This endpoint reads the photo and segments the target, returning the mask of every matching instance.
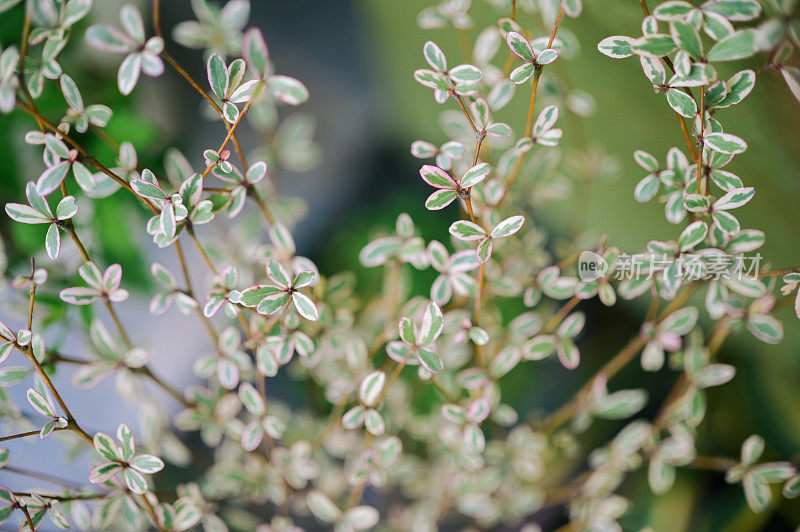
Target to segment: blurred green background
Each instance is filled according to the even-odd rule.
[[[442,217],[423,208],[426,189],[417,176],[418,163],[407,151],[412,140],[445,141],[437,123],[442,107],[434,103],[430,91],[413,82],[412,71],[423,66],[422,44],[435,39],[455,65],[460,54],[455,30],[424,31],[415,26],[417,13],[431,3],[426,0],[323,0],[295,2],[271,0],[254,2],[252,23],[263,28],[278,70],[307,81],[312,97],[307,109],[318,117],[318,136],[325,158],[322,172],[282,176],[281,186],[289,191],[333,194],[326,211],[312,201],[309,219],[301,228],[300,251],[314,259],[324,273],[348,269],[359,272],[361,287],[375,286],[380,275],[359,267],[356,256],[375,226],[392,227],[398,212],[411,212],[425,238],[445,239],[447,226]],[[654,95],[635,58],[613,61],[596,51],[596,43],[609,34],[640,35],[641,9],[635,0],[587,0],[582,17],[562,23],[580,39],[582,51],[578,59],[563,62],[573,87],[590,92],[597,104],[596,113],[582,122],[586,141],[616,157],[621,165],[616,181],[596,185],[591,191],[586,224],[594,235],[608,234],[610,243],[630,252],[641,249],[649,239],[675,239],[680,229],[665,222],[660,203],[636,204],[632,189],[644,173],[632,160],[633,149],[645,149],[662,161],[669,146],[684,146],[678,127],[662,96]],[[752,433],[762,434],[768,442],[767,458],[798,459],[800,444],[800,327],[790,308],[780,312],[787,338],[777,347],[757,342],[745,332],[726,341],[717,358],[739,368],[733,382],[709,394],[709,411],[698,441],[698,453],[736,456],[741,442]],[[796,228],[800,195],[800,103],[794,100],[779,76],[767,73],[744,102],[719,114],[727,130],[746,139],[750,146],[729,168],[758,192],[741,217],[743,226],[765,230],[768,242],[760,252],[776,267],[800,265]],[[113,138],[134,142],[142,165],[159,169],[164,148],[175,144],[198,157],[197,133],[188,134],[198,122],[196,97],[168,70],[159,81],[145,80],[130,99],[119,95],[114,81],[115,63],[86,64],[80,47],[72,45],[62,54],[65,70],[83,72],[78,80],[86,103],[105,103],[116,111],[107,131]],[[800,521],[800,504],[784,501],[757,517],[747,509],[739,486],[727,486],[717,473],[681,472],[674,488],[664,496],[653,498],[641,471],[624,484],[622,492],[634,499],[634,510],[624,521],[627,530],[650,525],[655,530],[789,530]],[[638,330],[643,307],[625,302],[607,312],[591,302],[580,304],[589,314],[589,324],[581,342],[584,362],[572,373],[553,365],[529,366],[502,381],[507,401],[529,411],[553,409]],[[105,261],[126,263],[126,278],[145,287],[152,245],[130,236],[144,218],[128,195],[118,194],[97,204],[99,243]],[[4,202],[22,200],[24,182],[35,177],[24,172],[35,163],[38,151],[22,145],[22,134],[35,124],[17,111],[0,119],[0,196]],[[12,272],[23,267],[29,255],[42,248],[43,230],[20,227],[2,216],[0,226]],[[611,382],[611,388],[644,386],[651,390],[651,408],[644,413],[653,414],[676,378],[668,369],[645,375],[635,363]],[[535,213],[535,221],[551,230],[553,248],[566,233],[572,206],[568,200],[551,203]],[[525,126],[527,89],[496,117],[519,132]],[[471,36],[504,16],[485,2],[473,0]],[[17,42],[22,14],[17,8],[0,17],[0,44]],[[584,142],[565,112],[558,123],[564,130],[562,161]],[[605,441],[620,428],[620,422],[598,421],[586,435],[586,449]],[[202,57],[168,42],[167,46],[192,73],[204,79]],[[57,119],[63,110],[62,96],[51,86],[38,103],[44,115]],[[170,2],[164,15],[164,27],[191,17],[188,1]],[[113,163],[113,153],[91,134],[80,139],[107,164]],[[520,12],[520,24],[544,35],[540,19]],[[177,109],[152,108],[148,99],[157,94]],[[425,294],[429,275],[415,281],[415,290]],[[219,128],[205,128],[212,138],[199,141],[217,144]],[[719,72],[726,79],[735,70]],[[558,524],[558,513],[549,522]]]

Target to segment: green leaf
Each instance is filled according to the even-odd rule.
[[[647,35],[635,40],[631,44],[631,49],[635,54],[651,57],[663,57],[673,52],[676,47],[670,35],[662,34]]]
[[[148,490],[147,482],[144,477],[137,471],[131,468],[124,469],[123,474],[126,484],[131,491],[136,494],[145,494]]]
[[[626,58],[634,54],[631,45],[634,41],[633,38],[625,36],[611,36],[604,39],[598,43],[597,47],[600,52],[607,56],[615,59]]]
[[[270,259],[267,265],[267,274],[270,279],[281,287],[287,288],[291,286],[291,279],[283,266],[274,259]]]
[[[479,263],[484,264],[490,259],[492,254],[493,248],[493,241],[491,237],[486,237],[481,240],[478,245],[476,252],[476,257]]]
[[[263,78],[269,69],[269,59],[268,50],[262,34],[260,30],[256,28],[251,28],[245,34],[243,40],[243,55],[249,69],[260,78]]]
[[[138,80],[142,66],[142,53],[132,53],[125,57],[118,71],[118,87],[121,93],[126,96],[130,94],[135,86]]]
[[[109,435],[99,432],[94,435],[93,441],[95,449],[104,457],[108,460],[115,462],[122,460],[121,454],[113,439]]]
[[[514,54],[525,61],[531,63],[536,63],[536,57],[533,49],[525,37],[520,32],[512,31],[506,35],[506,41],[509,47]]]
[[[363,379],[359,388],[359,398],[362,404],[369,406],[373,406],[377,400],[383,388],[385,381],[385,373],[382,371],[374,371],[370,373]]]
[[[652,155],[642,150],[636,150],[633,155],[635,162],[640,166],[646,170],[650,172],[656,172],[659,168],[659,164],[656,158]]]
[[[570,340],[566,338],[560,338],[556,345],[556,350],[560,361],[565,368],[570,369],[575,369],[579,365],[580,359],[580,354],[576,345]]]
[[[525,221],[525,217],[521,215],[515,215],[499,222],[491,231],[491,238],[497,238],[506,237],[514,234],[520,230]]]
[[[439,210],[449,205],[458,197],[458,193],[456,190],[448,189],[439,189],[432,193],[427,199],[424,206],[429,210]]]
[[[20,223],[35,224],[49,223],[52,221],[43,215],[38,211],[27,205],[12,203],[8,203],[5,207],[6,212],[10,218]]]
[[[36,184],[36,193],[41,196],[45,196],[56,190],[64,179],[71,166],[70,161],[62,161],[44,171],[39,177]]]
[[[697,106],[695,101],[691,96],[680,90],[675,88],[669,88],[666,93],[666,97],[669,104],[677,113],[686,118],[693,118],[697,112]]]
[[[703,49],[702,42],[698,33],[693,26],[680,20],[676,20],[670,24],[671,34],[672,38],[679,48],[687,52],[692,57],[696,59],[702,58],[703,54]]]
[[[442,361],[436,352],[425,348],[420,348],[417,352],[417,356],[421,365],[429,371],[433,373],[439,373],[444,369]]]
[[[479,81],[482,77],[482,73],[480,69],[472,65],[467,64],[463,64],[452,68],[449,72],[450,77],[455,81],[460,83],[475,82]]]
[[[423,48],[423,53],[426,60],[432,68],[439,72],[447,72],[447,63],[445,55],[439,47],[433,41],[427,41]]]
[[[42,415],[48,417],[53,418],[57,417],[54,407],[51,404],[41,393],[33,389],[28,389],[26,394],[29,404],[38,412]]]
[[[681,252],[687,251],[694,248],[698,244],[704,240],[708,232],[708,227],[706,223],[702,221],[695,221],[688,226],[681,234],[678,240],[679,247]]]
[[[73,80],[67,74],[62,74],[60,81],[61,89],[67,103],[72,109],[79,110],[84,110],[83,102],[77,86]]]
[[[623,390],[606,395],[600,398],[594,405],[593,414],[597,417],[605,419],[625,419],[640,411],[647,402],[648,395],[646,390],[642,389],[633,389],[629,390]]]
[[[755,192],[753,187],[744,187],[731,190],[716,201],[713,205],[713,209],[717,211],[734,209],[742,206],[748,203],[754,196]]]
[[[526,63],[514,69],[508,78],[516,84],[521,84],[527,81],[534,73],[535,69],[535,65],[532,63]]]
[[[134,457],[130,462],[131,467],[142,473],[151,474],[158,472],[164,468],[164,464],[162,460],[155,456],[147,454],[141,454]]]
[[[780,343],[784,334],[781,322],[771,316],[764,314],[755,314],[750,316],[747,322],[747,327],[754,336],[765,343],[772,344]]]
[[[707,133],[704,137],[704,143],[710,148],[715,151],[726,154],[736,154],[744,152],[747,148],[747,143],[739,137],[731,134],[720,132],[715,132],[711,133]]]
[[[708,52],[707,59],[712,62],[719,61],[728,61],[746,58],[756,53],[757,34],[755,30],[751,29],[746,29],[737,31],[715,44]]]
[[[283,102],[290,105],[298,105],[307,101],[309,97],[309,93],[306,87],[298,80],[289,76],[278,75],[269,78],[267,86],[271,94],[272,94]]]
[[[729,20],[734,21],[744,21],[751,20],[759,16],[761,12],[761,6],[757,0],[720,0],[716,1],[708,1],[703,4],[703,9],[710,12],[717,13]]]
[[[295,291],[292,295],[292,299],[295,307],[301,315],[310,321],[316,321],[320,318],[316,307],[312,300],[303,294]]]
[[[660,181],[656,175],[651,174],[640,180],[640,181],[635,188],[634,193],[634,198],[639,202],[646,202],[655,197],[659,190],[660,186]]]
[[[289,301],[290,295],[284,291],[273,294],[267,296],[257,305],[256,310],[259,314],[265,315],[269,315],[273,314],[285,306]]]
[[[755,85],[756,75],[754,71],[750,70],[743,70],[731,77],[725,84],[727,88],[727,95],[713,107],[720,108],[727,108],[740,102],[751,92]]]
[[[487,163],[480,163],[468,169],[462,176],[460,183],[463,188],[469,188],[479,183],[485,179],[491,171],[491,166]]]
[[[467,241],[479,240],[485,237],[486,233],[484,229],[476,224],[465,220],[458,220],[450,225],[449,230],[450,234],[454,236],[460,240]]]
[[[667,21],[680,20],[684,18],[694,7],[691,3],[684,1],[670,0],[660,4],[653,9],[652,14],[657,20]]]
[[[430,302],[427,306],[422,321],[417,339],[417,344],[424,346],[432,343],[440,336],[443,326],[443,315],[439,306],[434,302]]]
[[[749,506],[754,512],[759,513],[768,509],[772,498],[770,487],[766,482],[761,481],[750,475],[745,475],[743,482],[745,497]]]
[[[427,87],[434,89],[446,91],[450,89],[450,87],[444,75],[435,71],[427,69],[419,69],[414,72],[414,77],[417,82]]]

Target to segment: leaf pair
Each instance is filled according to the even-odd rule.
[[[461,241],[479,241],[476,251],[476,257],[479,263],[484,264],[491,258],[494,239],[507,237],[512,235],[520,230],[525,220],[524,216],[518,215],[504,219],[500,222],[487,234],[486,230],[478,224],[465,220],[459,220],[450,225],[449,233]]]
[[[256,285],[241,291],[240,304],[251,308],[255,307],[258,314],[271,315],[286,307],[291,301],[299,314],[311,321],[315,321],[320,317],[313,301],[307,296],[298,291],[301,288],[309,285],[313,282],[315,275],[313,271],[301,271],[292,279],[282,265],[273,259],[267,265],[267,275],[276,285]]]
[[[526,82],[538,70],[540,71],[542,66],[551,63],[556,60],[559,54],[558,50],[554,48],[546,48],[537,52],[529,41],[520,33],[516,31],[510,31],[506,36],[506,41],[513,54],[525,61],[525,64],[513,70],[509,77],[514,83],[519,84]]]
[[[420,324],[418,325],[408,317],[401,318],[399,325],[399,330],[401,341],[394,341],[387,343],[387,353],[392,359],[401,364],[412,365],[421,365],[428,371],[432,373],[440,373],[444,367],[441,359],[435,350],[434,343],[442,332],[444,321],[441,309],[436,303],[430,302],[427,306]]]
[[[488,163],[480,163],[468,169],[458,181],[441,168],[430,165],[425,165],[420,169],[419,174],[425,182],[438,190],[431,194],[426,201],[425,205],[428,210],[439,210],[449,205],[459,196],[463,198],[468,197],[470,188],[484,180],[492,170]]]
[[[92,262],[86,262],[79,267],[78,272],[80,276],[89,286],[65,288],[60,293],[60,298],[67,303],[75,305],[88,305],[99,300],[107,300],[113,302],[120,302],[126,300],[129,296],[129,291],[120,288],[122,273],[122,268],[118,263],[110,266],[103,272]]]
[[[54,217],[46,198],[38,194],[34,182],[29,182],[26,187],[26,193],[29,205],[10,203],[5,206],[6,213],[15,221],[28,224],[50,224],[45,239],[45,247],[48,255],[54,262],[58,258],[61,246],[60,228],[77,213],[78,209],[74,196],[67,196],[60,200],[56,208],[56,213]]]

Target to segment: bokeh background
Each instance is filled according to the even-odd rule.
[[[357,272],[362,290],[377,285],[380,276],[359,266],[357,256],[375,226],[392,227],[398,212],[409,212],[426,238],[445,239],[447,228],[441,217],[422,208],[428,190],[417,174],[419,163],[408,153],[411,141],[418,139],[442,143],[438,104],[410,75],[423,65],[421,50],[425,41],[433,38],[454,61],[460,54],[455,30],[424,31],[416,27],[416,15],[430,0],[252,0],[251,24],[263,29],[277,71],[300,78],[311,91],[311,100],[298,111],[314,126],[320,164],[311,170],[285,173],[276,178],[280,192],[305,199],[309,214],[295,232],[300,253],[313,259],[325,274],[347,269]],[[613,180],[593,185],[588,195],[544,204],[534,212],[534,222],[548,228],[552,250],[584,226],[592,236],[609,235],[610,243],[630,252],[641,249],[648,239],[673,239],[677,229],[665,222],[661,205],[636,203],[631,192],[644,173],[632,160],[633,149],[645,149],[662,160],[669,146],[682,146],[683,140],[663,97],[655,96],[635,59],[614,61],[598,53],[595,44],[609,34],[638,34],[641,22],[639,3],[632,0],[586,0],[583,16],[562,25],[581,39],[581,56],[564,64],[572,86],[589,92],[596,101],[596,113],[580,122],[564,112],[560,126],[566,131],[561,146],[566,161],[572,149],[588,146],[616,157],[620,167]],[[698,452],[737,456],[740,442],[754,432],[766,437],[768,457],[797,458],[800,451],[800,327],[790,308],[781,312],[787,338],[778,347],[759,343],[745,332],[727,341],[717,358],[738,368],[736,379],[709,394],[710,409],[698,442]],[[723,112],[727,130],[747,139],[750,148],[735,159],[731,169],[758,192],[741,217],[743,225],[766,231],[768,244],[760,251],[776,268],[800,264],[798,229],[800,225],[800,107],[777,74],[766,74],[743,104]],[[115,139],[132,141],[144,166],[160,169],[165,148],[176,145],[198,166],[202,149],[219,143],[222,128],[204,118],[199,97],[170,69],[158,79],[143,78],[131,97],[120,96],[114,78],[119,60],[72,45],[62,54],[64,70],[75,74],[86,102],[107,104],[116,112],[106,131]],[[166,378],[180,385],[192,382],[188,365],[206,349],[193,321],[173,312],[154,321],[147,312],[147,295],[153,291],[147,268],[154,259],[173,267],[172,258],[141,237],[144,215],[129,195],[119,193],[96,204],[98,247],[105,263],[125,263],[125,284],[143,293],[119,309],[138,338],[147,338],[155,364]],[[792,530],[800,520],[800,505],[787,500],[758,516],[748,510],[739,486],[727,486],[718,473],[681,472],[672,491],[658,498],[651,496],[644,474],[634,475],[622,488],[636,505],[623,522],[630,530],[650,525],[655,530]],[[580,305],[590,316],[581,342],[584,361],[573,373],[556,366],[529,365],[502,382],[506,399],[530,414],[555,408],[636,332],[643,309],[626,301],[608,310],[586,301]],[[24,183],[39,174],[38,151],[22,144],[22,135],[35,124],[19,111],[0,118],[0,197],[3,203],[23,200]],[[112,382],[85,393],[66,388],[65,398],[92,429],[108,431],[122,419],[136,426],[136,407],[107,399],[115,394]],[[9,272],[22,272],[33,254],[45,268],[52,264],[42,253],[43,231],[15,224],[0,215],[0,228]],[[39,442],[14,444],[12,451],[27,467],[47,470],[70,481],[82,481],[86,465],[79,460],[65,468],[58,444]],[[619,385],[651,389],[652,415],[676,377],[669,369],[646,375],[634,363],[615,380]],[[167,48],[196,79],[206,79],[202,54],[167,40]],[[165,34],[177,22],[193,18],[188,0],[163,1]],[[6,286],[0,288],[0,320],[21,324],[20,303]],[[0,44],[18,42],[21,9],[0,15]],[[524,125],[528,99],[520,96],[497,117],[519,131]],[[301,384],[287,380],[277,383],[269,392],[299,406],[307,401]],[[586,448],[607,440],[621,424],[599,420],[585,436]],[[473,0],[472,15],[481,28],[506,15],[481,0]],[[46,116],[59,117],[64,103],[60,93],[50,87],[38,105]],[[114,21],[121,1],[96,0],[92,21]],[[107,164],[115,160],[112,151],[90,134],[81,139]],[[556,527],[564,521],[558,507],[538,517],[545,527]],[[0,484],[21,486],[29,481],[0,469]],[[256,149],[263,140],[242,132],[239,136],[247,149]],[[521,12],[522,23],[545,32],[540,21]],[[421,273],[414,285],[422,294],[432,279]],[[199,257],[191,254],[196,279],[204,276]],[[68,383],[69,369],[59,374],[56,382]],[[80,342],[66,342],[63,349],[80,349]],[[192,474],[174,470],[175,482]],[[164,398],[165,409],[175,408]]]

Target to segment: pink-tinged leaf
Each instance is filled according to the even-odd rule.
[[[544,50],[538,55],[537,59],[537,63],[541,65],[545,65],[551,63],[557,59],[559,55],[559,51],[554,48],[549,48]]]
[[[94,467],[89,474],[89,481],[94,484],[101,484],[112,478],[116,474],[122,470],[122,466],[118,463],[114,462],[107,462]]]
[[[578,348],[571,340],[564,338],[559,341],[556,346],[558,357],[564,367],[568,369],[574,369],[579,365],[580,359],[580,354]]]
[[[120,461],[122,458],[121,454],[114,440],[107,434],[100,432],[95,434],[93,440],[94,446],[97,451],[108,460],[113,461]]]
[[[137,83],[140,73],[142,65],[142,53],[132,53],[125,57],[118,70],[118,88],[123,95],[129,95]]]
[[[512,31],[507,34],[506,39],[508,45],[512,52],[520,58],[527,62],[532,63],[536,62],[536,56],[534,51],[530,44],[524,36],[518,32]]]
[[[225,99],[227,95],[229,84],[229,80],[225,63],[221,56],[216,52],[209,57],[207,64],[207,74],[209,85],[217,96],[221,99]]]
[[[45,240],[45,245],[46,251],[51,260],[55,261],[58,257],[61,245],[61,241],[59,229],[56,224],[51,224],[47,232]]]
[[[550,105],[541,111],[533,125],[532,131],[535,138],[541,135],[545,132],[551,129],[557,120],[559,113],[558,107],[554,105]]]
[[[443,364],[441,359],[438,354],[434,351],[423,347],[418,349],[417,353],[417,357],[421,365],[429,371],[433,373],[440,373],[443,369]]]
[[[479,263],[484,264],[490,259],[492,254],[493,248],[493,239],[490,237],[486,237],[479,243],[476,252],[476,257]]]
[[[460,183],[463,188],[469,188],[479,183],[485,179],[491,171],[491,166],[487,163],[479,163],[466,171],[462,177]]]
[[[134,457],[130,462],[131,467],[142,473],[151,474],[161,471],[164,467],[164,462],[159,458],[155,456],[147,454],[141,454]]]
[[[42,173],[36,183],[36,193],[42,196],[46,196],[57,189],[66,176],[71,164],[69,161],[61,161],[61,162],[49,168]]]
[[[484,229],[478,225],[469,221],[463,220],[459,220],[450,225],[449,230],[450,234],[462,241],[472,241],[481,239],[485,237],[486,233]]]
[[[77,305],[88,305],[100,299],[100,293],[95,289],[87,287],[70,287],[62,290],[59,295],[62,300],[70,304]]]
[[[455,190],[447,189],[439,189],[432,193],[427,199],[425,203],[425,207],[430,210],[439,210],[444,208],[452,203],[457,198],[458,194]]]
[[[447,72],[447,63],[445,55],[439,47],[432,40],[425,43],[423,50],[423,55],[430,66],[435,70],[439,72]]]
[[[420,170],[419,173],[423,180],[430,185],[436,188],[445,189],[456,189],[458,185],[454,179],[445,171],[437,166],[429,165],[423,165]]]
[[[285,306],[289,302],[290,296],[287,292],[282,291],[277,293],[271,294],[263,298],[263,300],[257,305],[256,310],[259,314],[268,315],[273,314]]]
[[[85,35],[85,39],[89,45],[98,49],[113,53],[127,53],[135,49],[136,43],[128,36],[116,28],[111,26],[103,25],[94,25],[87,29]]]
[[[145,494],[148,490],[147,482],[144,477],[137,471],[129,468],[123,471],[123,476],[128,487],[133,493],[140,494]]]
[[[56,416],[55,410],[50,401],[37,391],[33,389],[28,389],[26,393],[29,404],[38,412],[45,417],[55,418]]]
[[[269,71],[269,58],[268,49],[260,30],[256,28],[251,28],[245,34],[243,40],[243,56],[249,69],[259,77],[263,77]]]
[[[534,73],[535,69],[535,65],[532,63],[526,63],[514,69],[509,76],[509,79],[513,82],[518,85],[523,83],[530,79]]]
[[[288,76],[278,75],[269,78],[267,86],[270,92],[284,103],[291,105],[298,105],[307,101],[309,97],[309,93],[306,87],[298,80]]]
[[[112,292],[118,289],[121,283],[122,271],[122,267],[118,264],[115,263],[107,268],[103,276],[102,285],[104,290],[108,292]]]
[[[5,207],[6,212],[10,218],[20,223],[35,224],[50,223],[51,220],[47,218],[35,209],[27,205],[12,203],[8,203]]]
[[[506,237],[514,234],[520,230],[526,220],[523,215],[517,215],[508,218],[500,222],[492,229],[491,236],[493,238],[497,238]]]
[[[415,326],[412,320],[406,317],[402,317],[399,322],[399,333],[402,340],[408,344],[413,345],[416,343],[416,333]]]
[[[282,265],[272,258],[267,265],[267,274],[270,279],[281,287],[287,288],[291,286],[291,279],[289,275]]]
[[[755,193],[754,188],[752,187],[743,187],[731,190],[721,197],[713,204],[713,208],[715,211],[735,209],[746,204],[751,200]]]
[[[303,294],[298,292],[294,292],[291,297],[295,307],[302,316],[310,321],[317,321],[319,318],[318,310],[312,300]]]
[[[430,302],[426,308],[417,338],[417,344],[424,346],[432,343],[438,338],[442,331],[443,327],[443,316],[441,308],[435,302]]]

